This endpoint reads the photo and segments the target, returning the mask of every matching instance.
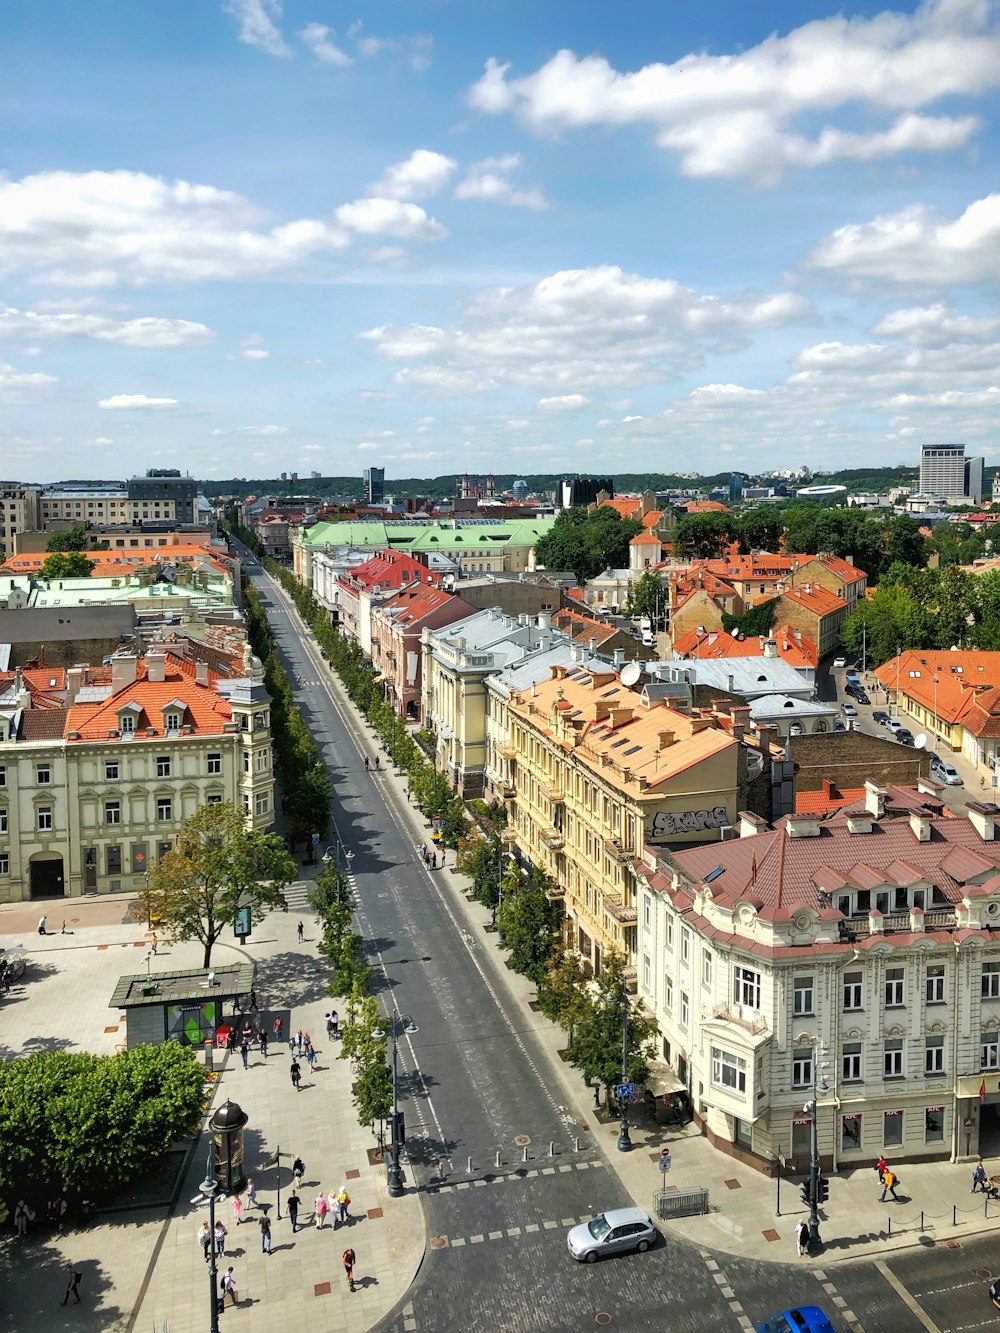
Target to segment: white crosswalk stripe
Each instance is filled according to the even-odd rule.
[[[282,891],[289,909],[297,911],[310,911],[308,900],[308,895],[312,888],[311,881],[295,881],[289,885]]]

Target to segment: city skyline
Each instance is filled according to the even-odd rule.
[[[15,3],[0,16],[8,62],[0,201],[0,438],[5,474],[44,482],[178,465],[208,479],[293,472],[345,476],[385,465],[387,479],[502,467],[516,473],[642,471],[758,472],[807,462],[815,470],[916,462],[923,444],[958,439],[990,465],[997,461],[990,410],[1000,395],[1000,324],[996,295],[1000,194],[991,193],[1000,66],[1000,7],[991,0],[941,0],[895,7],[778,4],[759,14],[725,2],[664,16],[646,3],[608,14],[556,2],[542,15],[517,3],[466,18],[442,3],[370,4],[345,12],[322,0],[179,0],[166,12],[105,0],[87,8],[56,0],[45,9]]]

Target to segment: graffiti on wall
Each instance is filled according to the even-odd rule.
[[[682,812],[660,812],[653,818],[652,837],[666,837],[728,826],[730,822],[726,807],[721,805],[716,807]]]

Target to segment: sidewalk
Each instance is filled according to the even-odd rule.
[[[243,953],[257,961],[257,992],[268,1007],[289,1010],[291,1027],[311,1032],[320,1066],[311,1074],[303,1058],[303,1088],[297,1094],[290,1083],[287,1045],[272,1045],[266,1061],[254,1052],[248,1071],[234,1052],[211,1091],[206,1117],[230,1097],[250,1116],[244,1138],[247,1169],[272,1220],[272,1257],[262,1255],[256,1213],[248,1212],[236,1228],[229,1199],[219,1200],[217,1214],[229,1229],[225,1264],[233,1264],[242,1305],[235,1317],[252,1320],[247,1327],[307,1326],[316,1333],[343,1329],[362,1333],[389,1312],[408,1288],[423,1258],[425,1238],[419,1195],[411,1187],[402,1199],[386,1199],[384,1164],[370,1165],[366,1151],[375,1144],[367,1127],[358,1127],[350,1095],[350,1068],[327,1043],[324,1016],[332,1003],[325,995],[325,968],[314,951],[319,929],[307,909],[297,905],[269,915],[244,951],[221,941],[215,954],[220,962]],[[205,1135],[186,1161],[177,1203],[100,1215],[90,1228],[53,1236],[39,1217],[24,1242],[7,1232],[0,1246],[0,1320],[6,1328],[41,1333],[69,1326],[100,1331],[167,1328],[173,1333],[198,1333],[207,1326],[208,1276],[196,1232],[207,1211],[192,1204],[205,1171]],[[107,1005],[119,973],[141,970],[147,946],[144,925],[122,924],[127,898],[66,901],[67,935],[37,936],[37,903],[0,908],[2,944],[23,943],[29,954],[29,974],[0,1006],[4,1055],[17,1056],[39,1049],[81,1049],[109,1053],[124,1040],[124,1026]],[[353,1220],[337,1232],[313,1226],[313,1197],[347,1183]],[[299,1220],[307,1224],[293,1236],[284,1211],[293,1158],[300,1154],[306,1165]],[[202,948],[194,944],[162,945],[151,969],[199,966]],[[69,1259],[83,1274],[81,1307],[59,1308]],[[340,1256],[349,1243],[357,1253],[355,1294],[347,1289]],[[265,1165],[280,1146],[281,1220],[276,1217],[278,1171]],[[60,930],[64,904],[50,913],[50,925]],[[306,942],[296,943],[296,923],[306,921]],[[309,886],[304,882],[290,887],[293,904]]]
[[[632,1152],[617,1151],[618,1122],[601,1126],[594,1115],[593,1094],[576,1071],[557,1056],[566,1043],[563,1031],[534,1012],[531,1024],[550,1057],[550,1062],[580,1123],[589,1127],[624,1186],[637,1204],[653,1212],[655,1191],[693,1186],[709,1189],[710,1213],[660,1224],[666,1235],[752,1259],[786,1262],[795,1255],[794,1226],[809,1211],[800,1199],[801,1178],[781,1180],[778,1216],[777,1182],[712,1147],[695,1125],[681,1131],[653,1124],[640,1112],[631,1128]],[[823,1262],[884,1255],[888,1251],[926,1243],[928,1235],[939,1242],[1000,1230],[1000,1204],[971,1194],[971,1165],[946,1162],[900,1164],[899,1203],[880,1203],[881,1186],[872,1164],[838,1173],[830,1179],[830,1199],[820,1211]],[[426,872],[475,934],[491,945],[485,950],[494,982],[506,988],[526,1010],[535,993],[534,985],[506,968],[495,936],[485,930],[491,914],[467,895],[472,883],[454,868],[454,852],[448,851],[448,866]],[[406,778],[389,768],[381,781],[393,785],[398,815],[411,829],[415,849],[426,839],[429,825],[406,797]],[[372,754],[384,754],[371,728],[359,723],[360,738]],[[670,1175],[661,1178],[658,1162],[662,1146],[669,1146],[673,1160]],[[986,1159],[987,1174],[1000,1174],[1000,1160]]]

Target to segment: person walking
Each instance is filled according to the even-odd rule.
[[[298,1155],[293,1161],[293,1181],[296,1188],[301,1184],[304,1173],[304,1162]]]
[[[307,1041],[306,1046],[306,1057],[310,1072],[314,1069],[315,1066],[316,1054],[311,1042],[312,1041]]]
[[[259,1219],[259,1225],[261,1233],[261,1237],[262,1253],[271,1254],[271,1226],[269,1217],[265,1212]]]
[[[349,1247],[343,1252],[343,1262],[346,1276],[351,1293],[356,1290],[353,1271],[356,1260],[356,1256],[353,1248]]]
[[[975,1193],[981,1189],[982,1193],[987,1193],[987,1177],[985,1167],[981,1158],[977,1163],[972,1172],[972,1188],[971,1192]]]
[[[275,1018],[272,1029],[276,1040],[280,1042],[282,1038],[283,1020],[280,1016]]]
[[[246,1036],[244,1035],[240,1048],[241,1055],[244,1069],[248,1069],[248,1061],[250,1046],[249,1042]]]
[[[248,1177],[246,1191],[246,1203],[245,1205],[248,1209],[257,1207],[257,1201],[256,1188],[252,1177]]]
[[[328,1206],[326,1196],[321,1189],[316,1198],[314,1204],[314,1210],[317,1229],[323,1229]]]
[[[300,1066],[297,1060],[293,1059],[290,1068],[290,1076],[292,1084],[296,1091],[300,1091],[301,1071]]]
[[[336,1193],[332,1188],[327,1197],[328,1211],[330,1216],[333,1229],[337,1229],[339,1218],[339,1209],[337,1203],[337,1198]]]
[[[259,1036],[259,1047],[261,1055],[266,1059],[268,1051],[268,1037],[266,1028],[261,1028]]]
[[[155,956],[157,952],[158,940],[155,930],[151,935],[151,939],[150,943],[151,953]]]
[[[82,1279],[82,1273],[73,1270],[73,1266],[70,1262],[68,1266],[69,1275],[66,1290],[63,1298],[60,1304],[63,1306],[67,1305],[70,1295],[72,1294],[76,1302],[80,1304],[79,1285]]]
[[[296,1034],[297,1052],[300,1057],[303,1053],[304,1035],[303,1031],[299,1029]]]
[[[214,1240],[217,1253],[220,1257],[224,1255],[226,1238],[228,1233],[223,1223],[220,1220],[216,1222],[214,1233]]]
[[[898,1198],[895,1192],[895,1186],[898,1181],[898,1177],[891,1169],[887,1167],[883,1179],[883,1188],[880,1202],[886,1202],[886,1192],[891,1194],[894,1201],[899,1202]]]
[[[201,1225],[197,1234],[198,1243],[202,1246],[205,1262],[209,1262],[209,1257],[210,1247],[212,1243],[212,1234],[209,1222],[205,1219]]]
[[[304,924],[302,920],[299,920],[297,924],[297,934],[298,942],[304,942]]]
[[[17,1203],[14,1214],[14,1224],[17,1235],[23,1237],[26,1233],[28,1223],[34,1219],[35,1215],[22,1198]]]
[[[346,1223],[349,1219],[349,1208],[351,1200],[347,1190],[346,1183],[340,1187],[337,1197],[337,1201],[341,1223]]]
[[[365,756],[364,761],[365,772],[369,771],[370,765],[370,761],[368,756]]]
[[[47,917],[43,914],[39,920],[38,929],[38,935],[43,936],[47,934]]]
[[[808,1222],[803,1219],[796,1224],[795,1232],[798,1256],[801,1257],[808,1254],[808,1248],[810,1240],[810,1230]]]
[[[240,1193],[235,1193],[232,1199],[232,1207],[235,1219],[235,1223],[237,1227],[241,1224],[241,1217],[243,1205],[242,1199]]]
[[[228,1303],[235,1306],[239,1301],[238,1291],[235,1285],[234,1270],[231,1265],[222,1277],[220,1285],[223,1292],[223,1301],[224,1305]]]
[[[249,1000],[249,1007],[251,1012],[258,1012],[258,1005],[255,988],[251,988]]]
[[[293,1189],[286,1202],[286,1206],[289,1219],[292,1223],[293,1235],[297,1230],[300,1201],[293,1187]]]
[[[877,1171],[879,1176],[880,1182],[884,1181],[885,1172],[889,1168],[883,1154],[880,1154],[875,1168]]]
[[[327,1025],[328,1033],[335,1041],[339,1036],[339,1015],[334,1008],[327,1017]]]

